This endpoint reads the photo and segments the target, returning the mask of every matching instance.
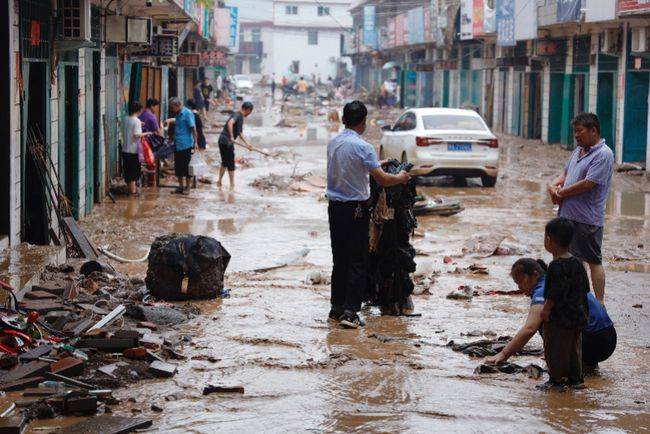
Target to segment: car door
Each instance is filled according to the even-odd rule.
[[[396,124],[393,135],[394,144],[393,148],[394,150],[393,157],[401,161],[409,161],[415,159],[415,138],[414,133],[417,126],[417,115],[412,111],[406,111],[400,118]]]
[[[402,125],[406,117],[406,113],[403,113],[397,120],[389,131],[385,131],[382,140],[382,146],[384,149],[384,158],[395,158],[399,159],[401,152],[400,144],[398,140],[396,140],[397,134],[401,131]]]

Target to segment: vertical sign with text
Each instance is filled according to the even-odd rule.
[[[498,4],[496,17],[497,25],[497,46],[516,46],[515,37],[514,1],[515,0],[499,0]]]

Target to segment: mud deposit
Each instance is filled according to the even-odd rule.
[[[285,150],[288,157],[268,158],[237,148],[250,167],[238,171],[236,192],[203,183],[187,197],[172,194],[169,188],[145,189],[142,197],[103,203],[82,225],[93,242],[126,257],[140,258],[156,236],[176,231],[216,237],[233,256],[225,279],[232,297],[219,301],[197,302],[202,314],[179,329],[194,342],[184,350],[188,358],[172,381],[151,380],[117,392],[124,403],[116,412],[126,415],[138,410],[154,418],[154,429],[163,432],[548,432],[640,432],[650,428],[648,384],[650,377],[650,190],[646,178],[616,174],[608,206],[604,253],[607,260],[607,308],[617,327],[619,342],[616,353],[600,367],[600,374],[586,379],[587,389],[568,393],[536,391],[538,381],[525,375],[473,374],[482,361],[446,347],[450,339],[460,344],[488,336],[513,335],[526,318],[528,302],[525,296],[488,295],[491,290],[516,290],[507,273],[517,256],[485,256],[505,239],[527,255],[549,259],[543,251],[542,231],[545,223],[555,212],[545,194],[544,183],[562,167],[569,153],[559,148],[517,138],[501,137],[501,173],[496,188],[482,188],[478,179],[461,186],[450,180],[435,180],[418,192],[462,201],[465,211],[451,217],[420,217],[415,243],[419,273],[434,276],[429,290],[413,298],[420,317],[382,317],[373,309],[366,311],[367,327],[357,331],[343,330],[327,322],[329,286],[311,284],[306,277],[314,271],[329,273],[331,262],[324,188],[260,190],[249,184],[272,173],[287,179],[307,173],[322,177],[325,172],[325,143],[338,130],[322,115],[288,117],[286,121],[297,127],[273,127],[282,119],[278,108],[260,107],[244,127],[257,146]],[[309,256],[293,265],[264,273],[249,272],[304,247],[310,248]],[[214,180],[219,160],[216,134],[208,134],[208,156]],[[244,386],[245,394],[218,393],[202,396],[205,385]],[[367,134],[378,145],[380,132],[377,120],[394,120],[396,113],[377,112]],[[472,285],[474,294],[470,301],[448,300],[445,295],[462,285]],[[146,264],[114,264],[120,270],[144,278]],[[540,356],[513,356],[511,363],[545,366]],[[465,271],[478,262],[487,268],[488,274]],[[541,340],[536,336],[529,345],[541,347]],[[162,412],[151,411],[152,403],[163,408]],[[225,120],[216,116],[214,125]],[[175,184],[169,177],[162,183]]]

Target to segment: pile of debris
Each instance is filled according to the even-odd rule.
[[[483,339],[462,344],[459,344],[453,341],[449,341],[446,345],[454,351],[461,352],[471,357],[483,357],[492,356],[498,354],[507,344],[511,340],[511,336],[501,336],[495,339]],[[516,353],[518,355],[525,355],[538,356],[543,354],[543,348],[526,346]]]
[[[174,338],[175,334],[168,327],[187,321],[199,312],[191,306],[175,307],[165,302],[153,302],[143,280],[138,278],[130,278],[95,260],[76,259],[57,267],[47,267],[40,277],[40,283],[17,293],[4,284],[10,296],[0,320],[0,391],[22,391],[22,396],[2,413],[0,424],[14,427],[18,433],[30,419],[50,418],[60,415],[92,415],[112,412],[109,407],[119,402],[112,395],[112,390],[143,379],[172,377],[177,371],[177,366],[166,359],[182,359],[182,347],[188,339]],[[101,423],[115,424],[129,428],[141,428],[152,425],[149,419],[115,418],[109,417]]]
[[[272,173],[266,176],[260,177],[252,181],[249,185],[255,188],[266,191],[278,192],[301,193],[323,193],[326,187],[326,183],[325,179],[308,172],[303,174],[294,174],[290,176],[284,176]]]

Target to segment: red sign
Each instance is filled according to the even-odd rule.
[[[391,18],[388,22],[388,47],[393,48],[391,47],[395,47],[396,37],[395,29],[396,27],[396,22],[395,18]]]
[[[566,54],[566,40],[538,40],[536,45],[537,55],[542,56],[548,56],[561,55]]]
[[[201,60],[204,65],[221,66],[226,66],[226,56],[224,52],[216,50],[209,51],[203,51],[201,54]]]
[[[405,28],[406,14],[400,14],[395,17],[395,46],[399,47],[405,45],[405,41],[408,39],[405,36]]]
[[[618,9],[619,13],[623,13],[648,12],[650,9],[650,1],[646,0],[618,0]]]
[[[30,45],[33,46],[38,46],[40,45],[41,37],[41,25],[40,21],[34,20],[32,20],[30,24]]]
[[[178,56],[177,63],[178,65],[184,67],[200,67],[200,54],[181,54]]]
[[[458,65],[458,63],[456,59],[449,59],[445,60],[437,60],[435,64],[435,68],[443,70],[453,70],[457,69]]]
[[[472,29],[472,33],[474,37],[484,35],[484,0],[473,0],[473,8]]]

